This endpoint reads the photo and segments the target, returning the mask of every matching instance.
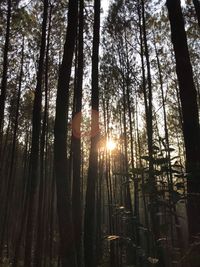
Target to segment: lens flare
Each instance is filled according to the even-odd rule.
[[[106,144],[106,146],[107,150],[111,151],[115,149],[116,147],[116,143],[111,139],[109,139]]]

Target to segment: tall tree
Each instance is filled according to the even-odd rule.
[[[30,165],[30,169],[28,185],[27,191],[29,199],[28,206],[28,212],[27,225],[25,247],[25,260],[24,264],[28,267],[31,266],[31,260],[33,239],[34,219],[33,221],[34,216],[35,198],[37,190],[38,179],[39,161],[40,134],[41,130],[41,116],[42,94],[42,85],[44,69],[44,65],[46,42],[46,33],[48,13],[48,0],[43,0],[43,14],[42,31],[41,40],[39,61],[37,73],[37,82],[36,86],[33,106],[32,121],[32,141],[31,146]]]
[[[180,95],[182,107],[183,123],[183,131],[186,153],[186,170],[188,174],[187,180],[188,200],[188,209],[189,229],[190,237],[200,232],[200,200],[197,196],[200,192],[200,132],[198,112],[197,98],[197,94],[193,78],[193,73],[192,66],[190,60],[189,54],[186,34],[184,26],[184,21],[180,4],[180,0],[167,0],[167,6],[170,20],[172,41],[174,49],[176,62],[176,69],[179,85]]]
[[[78,17],[78,0],[70,0],[68,7],[68,25],[62,63],[60,67],[58,83],[56,105],[56,112],[54,132],[55,139],[54,144],[54,157],[56,181],[57,193],[57,206],[59,227],[60,237],[60,254],[62,265],[64,267],[68,266],[73,267],[77,266],[76,260],[75,245],[72,220],[70,180],[69,178],[67,166],[67,122],[68,114],[69,92],[69,86],[71,73],[72,61],[74,52],[77,29]]]
[[[92,64],[92,95],[91,104],[92,108],[91,119],[91,143],[89,159],[89,165],[87,182],[86,197],[85,213],[84,224],[84,248],[85,262],[85,266],[90,267],[96,266],[95,253],[95,193],[96,183],[98,175],[98,149],[99,127],[99,89],[98,74],[99,52],[100,30],[100,0],[94,0],[94,14],[93,37]]]
[[[139,20],[141,24],[140,35],[140,42],[142,70],[143,91],[144,97],[145,110],[147,130],[148,151],[149,161],[149,179],[148,183],[151,185],[150,200],[151,203],[156,203],[157,197],[155,178],[154,172],[153,157],[153,108],[152,101],[153,103],[152,90],[152,86],[151,67],[150,62],[149,49],[147,37],[146,15],[145,8],[145,1],[141,0],[141,16],[140,14],[140,10],[138,10]],[[156,218],[157,207],[152,205],[150,211],[151,225],[156,241],[159,237],[159,233],[158,222]],[[151,253],[158,254],[158,249],[153,243]],[[146,60],[147,78],[145,76],[145,66],[143,56]],[[164,262],[160,263],[164,266]],[[146,242],[149,242],[148,238]]]
[[[44,242],[44,213],[45,215],[44,209],[45,205],[44,201],[45,195],[45,161],[45,144],[47,136],[47,132],[48,112],[48,101],[49,79],[48,74],[49,76],[49,51],[50,41],[51,29],[52,5],[50,6],[49,15],[48,32],[47,36],[47,40],[45,58],[45,66],[44,85],[45,93],[44,108],[44,112],[41,132],[40,143],[40,174],[39,195],[39,202],[40,208],[38,209],[38,213],[37,238],[35,250],[35,259],[34,263],[36,267],[40,267],[42,263],[42,254],[44,250],[44,246],[43,248]]]
[[[79,0],[79,13],[78,36],[77,48],[78,52],[78,61],[76,75],[75,79],[76,79],[74,91],[74,109],[73,120],[72,143],[72,149],[73,171],[73,176],[72,199],[72,210],[74,231],[76,247],[77,257],[77,265],[81,267],[82,257],[81,251],[82,243],[81,245],[82,235],[82,226],[81,193],[81,133],[81,121],[82,99],[82,94],[83,72],[83,39],[84,17],[84,0]]]
[[[1,152],[1,145],[3,133],[3,129],[4,113],[6,97],[7,81],[8,62],[8,55],[10,39],[10,33],[11,15],[11,0],[7,0],[7,13],[6,32],[4,48],[3,63],[3,71],[1,83],[1,87],[0,104],[0,154]]]
[[[17,136],[19,120],[19,115],[20,103],[22,84],[23,77],[24,61],[24,37],[23,35],[22,47],[22,51],[19,78],[19,82],[17,94],[16,112],[15,117],[13,135],[12,144],[11,155],[10,170],[9,168],[8,183],[6,193],[6,201],[5,206],[3,210],[3,224],[1,228],[2,233],[1,237],[0,254],[1,255],[2,255],[6,229],[6,224],[8,221],[9,213],[11,213],[9,206],[9,204],[11,201],[13,196],[14,182],[14,175],[15,169],[14,171],[15,166],[16,156]]]

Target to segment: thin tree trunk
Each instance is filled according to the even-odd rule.
[[[20,102],[22,83],[23,74],[24,60],[24,38],[23,36],[22,51],[21,60],[19,78],[19,85],[17,95],[17,103],[15,119],[14,126],[14,130],[12,143],[11,160],[9,171],[8,180],[7,191],[6,195],[5,206],[3,209],[4,214],[3,217],[2,233],[1,236],[0,255],[2,255],[2,250],[4,243],[5,234],[6,228],[6,223],[10,220],[8,219],[10,211],[9,203],[11,203],[13,195],[13,190],[14,190],[13,186],[14,182],[13,176],[14,172],[14,167],[16,151],[17,136],[18,126],[19,114]]]
[[[141,11],[138,5],[139,26],[140,36],[140,51],[141,59],[142,77],[142,86],[144,98],[145,111],[145,115],[146,114],[148,114],[148,104],[146,88],[146,76],[144,60],[144,54],[143,39],[142,26]],[[147,199],[144,193],[142,195],[144,208],[145,218],[145,222],[147,229],[151,230],[150,229],[150,223],[148,217],[147,203]],[[138,113],[136,113],[137,127],[137,134],[139,154],[139,158],[140,168],[142,167],[141,154],[141,147],[139,135],[138,117]],[[147,253],[150,253],[151,244],[149,235],[147,232],[146,236],[147,248]],[[142,185],[144,185],[144,176],[142,173]],[[147,115],[146,116],[146,125],[148,125],[147,119]]]
[[[39,62],[37,76],[37,82],[35,91],[35,95],[33,108],[32,123],[32,139],[30,161],[30,166],[29,181],[30,179],[29,185],[27,191],[29,197],[28,210],[27,226],[25,242],[25,258],[24,265],[27,267],[31,266],[32,256],[33,234],[34,227],[35,199],[37,190],[39,170],[39,163],[38,165],[39,157],[39,145],[40,141],[41,121],[41,115],[42,93],[42,83],[43,75],[46,41],[46,32],[48,13],[48,0],[44,0],[43,9],[43,13],[42,32],[41,41]]]
[[[91,145],[89,159],[89,166],[87,183],[86,198],[85,214],[84,223],[84,246],[85,262],[85,266],[90,267],[95,267],[96,265],[95,252],[96,254],[95,242],[96,244],[95,235],[96,231],[95,230],[95,192],[96,182],[98,175],[98,151],[99,127],[99,94],[98,73],[99,51],[99,44],[100,38],[99,34],[100,28],[100,0],[94,0],[94,15],[93,38],[92,65],[92,99],[91,130]]]
[[[28,160],[29,148],[29,131],[27,130],[25,141],[26,144],[24,152],[24,157],[23,155],[24,160],[23,169],[23,173],[21,199],[21,209],[19,213],[18,221],[19,221],[18,225],[18,230],[16,234],[14,250],[13,255],[14,253],[13,258],[12,263],[13,261],[12,267],[17,267],[19,259],[21,241],[23,237],[24,228],[26,220],[26,209],[25,207],[27,203],[23,199],[27,196],[25,192],[26,184],[26,179],[28,171],[28,164],[29,158]]]
[[[143,41],[144,45],[144,51],[142,47],[146,61],[147,69],[147,80],[148,90],[149,91],[145,92],[145,88],[143,89],[144,91],[145,105],[146,106],[145,110],[146,116],[147,129],[147,133],[149,164],[149,179],[148,181],[151,188],[152,188],[149,196],[150,198],[150,202],[152,203],[156,203],[156,186],[154,174],[153,157],[153,125],[152,102],[152,90],[151,73],[151,69],[149,57],[149,50],[147,40],[146,24],[144,0],[141,0],[141,13],[142,31],[143,37],[142,35],[141,41]],[[152,205],[150,210],[151,224],[152,229],[154,236],[152,240],[152,252],[150,253],[154,254],[155,257],[158,252],[157,251],[155,240],[156,241],[159,237],[159,232],[158,223],[156,217],[156,208],[155,204],[153,205]],[[146,82],[144,82],[145,77],[143,77],[143,82],[146,86]],[[144,61],[143,63],[143,69],[144,67]],[[139,12],[139,17],[140,15],[140,10]],[[143,72],[144,74],[144,69]]]
[[[75,124],[72,133],[73,134],[72,139],[72,145],[73,153],[72,151],[73,169],[73,177],[72,198],[72,211],[74,231],[75,242],[77,255],[77,266],[80,267],[82,263],[82,255],[81,251],[82,243],[82,222],[81,199],[81,131],[81,120],[82,98],[82,93],[83,71],[83,33],[84,19],[83,15],[84,5],[84,1],[80,0],[79,5],[79,21],[78,44],[78,59],[77,74],[75,86],[74,98],[74,102],[75,106],[74,107],[75,111],[73,119],[75,119]],[[76,133],[73,131],[76,130]]]
[[[39,194],[38,209],[37,224],[38,222],[37,229],[37,237],[35,251],[35,257],[34,266],[36,267],[40,267],[42,264],[42,257],[44,250],[43,246],[45,234],[44,227],[45,205],[45,191],[46,193],[45,186],[45,168],[44,164],[45,156],[45,143],[47,134],[47,130],[48,108],[48,91],[49,83],[48,79],[49,71],[49,48],[50,42],[51,24],[52,6],[50,7],[49,18],[48,32],[47,39],[46,55],[45,70],[45,76],[44,80],[45,86],[44,84],[45,90],[45,100],[43,120],[41,137],[40,148],[40,179]]]
[[[73,267],[77,267],[76,258],[75,243],[73,230],[72,217],[71,197],[70,182],[69,173],[67,167],[67,122],[68,114],[69,92],[69,86],[71,73],[72,61],[74,52],[77,29],[78,17],[78,0],[69,0],[68,23],[66,38],[62,63],[60,69],[58,83],[56,106],[56,114],[54,132],[55,137],[54,146],[54,159],[56,180],[57,196],[57,202],[58,218],[60,237],[60,254],[62,265],[64,267],[68,266]]]
[[[4,113],[6,97],[7,83],[7,79],[8,61],[8,55],[10,40],[10,32],[11,14],[11,0],[7,0],[7,17],[6,34],[4,47],[3,64],[3,73],[1,82],[1,86],[0,105],[0,158],[1,156],[2,145],[3,139],[2,141],[3,135]]]

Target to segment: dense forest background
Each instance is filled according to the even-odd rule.
[[[0,188],[0,266],[49,267],[59,266],[66,267],[148,267],[152,266],[167,267],[200,267],[200,128],[199,124],[200,98],[200,40],[200,0],[176,0],[111,0],[107,11],[103,10],[105,1],[95,0],[0,0]]]

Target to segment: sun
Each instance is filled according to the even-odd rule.
[[[112,139],[108,139],[110,140],[107,140],[106,146],[107,150],[111,151],[115,149],[116,148],[116,144]]]

